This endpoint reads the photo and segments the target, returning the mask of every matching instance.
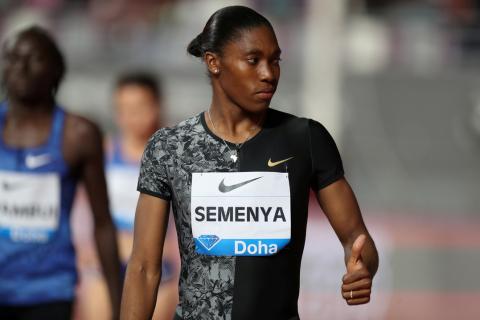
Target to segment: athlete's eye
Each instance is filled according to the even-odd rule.
[[[282,60],[279,56],[278,58],[274,59],[272,63],[274,64],[272,65],[279,65]]]
[[[251,57],[247,58],[248,63],[252,65],[253,65],[257,64],[259,59],[255,57]]]
[[[45,61],[46,61],[46,57],[44,55],[38,54],[34,54],[30,57],[31,61],[32,61],[36,63],[41,63]]]

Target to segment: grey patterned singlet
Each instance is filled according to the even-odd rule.
[[[231,160],[229,150],[222,140],[213,134],[206,125],[204,115],[200,114],[182,122],[174,127],[161,129],[151,138],[143,156],[138,187],[138,191],[170,201],[172,205],[178,237],[181,260],[181,269],[179,287],[179,304],[177,308],[177,317],[186,320],[215,320],[232,319],[236,320],[273,319],[278,320],[299,319],[297,304],[299,288],[300,266],[305,238],[309,193],[310,189],[318,190],[343,177],[343,167],[335,143],[324,127],[317,122],[270,109],[262,130],[243,145],[238,151],[239,158],[236,163]],[[288,172],[290,182],[292,217],[290,243],[276,255],[263,257],[222,257],[196,254],[192,233],[190,207],[192,172],[243,172],[247,171],[267,171]],[[293,159],[271,168],[268,163],[289,157]],[[236,144],[229,144],[230,149],[235,150]]]

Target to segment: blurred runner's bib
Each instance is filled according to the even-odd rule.
[[[208,255],[227,256],[265,256],[275,254],[289,243],[291,231],[290,191],[288,173],[270,172],[213,172],[211,173],[192,173],[191,204],[191,220],[193,236],[196,246],[197,253]]]
[[[139,174],[139,168],[131,166],[127,166],[111,165],[106,172],[108,190],[110,202],[112,209],[112,215],[118,227],[123,230],[133,230],[136,207],[138,199],[138,193],[136,190],[136,186]]]
[[[57,173],[47,173],[37,174],[0,171],[0,237],[9,239],[16,242],[47,242],[58,229],[60,213],[60,179]]]

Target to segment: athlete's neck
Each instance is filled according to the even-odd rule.
[[[268,110],[263,110],[256,113],[249,112],[232,102],[221,98],[214,94],[209,110],[210,114],[207,114],[206,121],[208,126],[212,132],[226,140],[237,143],[243,142],[249,135],[253,136],[261,130],[262,124]]]
[[[212,104],[206,114],[206,121],[207,125],[211,131],[222,139],[235,143],[242,143],[254,136],[261,130],[264,117],[266,113],[266,110],[255,114],[246,112],[240,109],[235,110],[220,108]]]
[[[41,117],[50,117],[54,108],[55,104],[53,98],[46,99],[42,100],[38,100],[34,102],[27,101],[17,98],[8,95],[8,118],[12,120],[21,121],[31,121],[29,120],[37,121]]]

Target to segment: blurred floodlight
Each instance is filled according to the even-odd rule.
[[[412,71],[419,73],[427,73],[434,72],[443,66],[443,57],[445,49],[444,36],[439,31],[437,25],[427,22],[414,20],[403,24],[401,34],[404,60],[403,62],[410,66]]]
[[[387,28],[383,23],[372,18],[367,16],[363,17],[354,17],[349,22],[346,30],[345,41],[345,57],[347,66],[354,72],[362,74],[368,74],[375,73],[381,70],[388,64],[390,53],[389,34]]]
[[[37,25],[51,31],[51,26],[48,19],[42,11],[33,8],[29,8],[25,7],[14,12],[8,14],[3,25],[4,29],[2,33],[1,43],[2,43],[7,39],[19,32],[19,31],[27,28],[33,25]]]

